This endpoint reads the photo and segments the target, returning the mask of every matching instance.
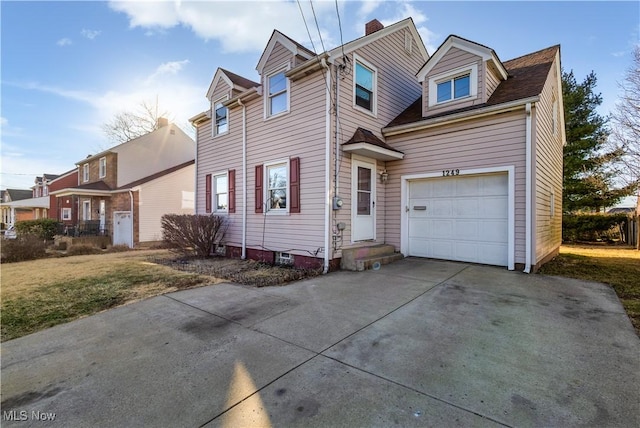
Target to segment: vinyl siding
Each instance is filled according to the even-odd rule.
[[[534,264],[541,260],[560,246],[562,238],[562,193],[563,153],[562,141],[560,129],[560,118],[556,118],[558,126],[557,132],[553,133],[553,96],[557,101],[561,95],[555,63],[550,71],[543,89],[540,102],[536,103],[534,114],[535,167],[533,180],[535,184],[534,193],[535,203],[534,220],[534,239],[535,257]],[[551,210],[552,204],[550,198],[554,195],[554,209],[552,214]],[[562,113],[558,107],[558,115]]]
[[[433,68],[425,78],[423,85],[423,116],[428,116],[445,111],[467,107],[482,103],[486,101],[483,94],[485,94],[485,64],[480,57],[469,52],[454,47],[449,50]],[[429,79],[440,74],[463,67],[470,66],[476,63],[478,68],[477,83],[477,98],[455,101],[429,107]]]
[[[120,187],[183,163],[194,159],[195,151],[195,144],[193,140],[175,125],[171,124],[110,150],[118,154],[117,163],[117,185]]]
[[[515,166],[515,263],[524,263],[525,259],[525,118],[524,109],[521,111],[445,126],[389,137],[386,142],[405,153],[405,159],[398,161],[387,162],[386,167],[390,177],[386,186],[386,208],[387,215],[386,242],[399,248],[401,242],[400,229],[401,217],[404,213],[404,207],[401,207],[401,177],[407,175],[433,173],[440,174],[446,169],[468,169],[509,166]]]
[[[500,78],[494,66],[490,67],[486,67],[486,90],[483,95],[483,102],[487,101],[493,93],[500,83]]]
[[[188,201],[193,196],[195,165],[190,165],[182,169],[139,186],[139,242],[161,241],[162,237],[161,218],[164,214],[194,214],[194,209],[188,205]]]
[[[265,63],[263,78],[265,78],[273,69],[278,68],[282,66],[286,63],[290,66],[292,65],[293,57],[293,53],[286,48],[280,43],[276,43],[269,57]]]
[[[353,70],[355,65],[354,56],[350,55],[350,66],[346,72],[339,74],[339,116],[338,137],[340,146],[350,139],[358,127],[368,129],[384,141],[380,130],[420,96],[421,88],[415,75],[425,61],[415,43],[410,55],[405,51],[405,30],[399,30],[359,49],[354,53],[359,57],[377,69],[377,113],[375,117],[354,107],[353,96],[354,75]],[[335,248],[334,257],[341,257],[340,249],[363,244],[351,242],[351,155],[339,150],[338,194],[344,201],[343,209],[332,211],[332,227],[343,221],[347,228],[341,233],[342,243]],[[387,189],[379,181],[379,174],[372,178],[376,181],[376,242],[385,242],[387,232],[390,227],[385,226],[387,211],[384,204]],[[377,173],[385,169],[385,162],[372,160],[376,165]],[[335,163],[332,158],[332,168]]]

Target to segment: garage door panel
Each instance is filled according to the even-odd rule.
[[[456,185],[455,189],[456,193],[456,196],[463,197],[465,196],[470,197],[474,197],[480,193],[481,189],[481,183],[477,180],[465,180],[455,179]]]
[[[476,198],[469,198],[465,197],[456,199],[455,204],[454,216],[457,218],[476,218],[479,207],[479,200]]]
[[[427,179],[410,182],[409,189],[409,255],[506,266],[508,262],[508,183],[507,174],[487,174],[483,175]],[[416,206],[426,208],[422,210],[414,210]]]
[[[508,238],[508,233],[507,226],[506,222],[500,221],[485,221],[487,220],[481,222],[478,229],[479,230],[478,239],[476,239],[480,242],[503,243],[507,242]]]
[[[426,210],[429,217],[434,218],[445,217],[450,218],[455,214],[453,213],[455,200],[451,199],[433,199],[429,202],[428,200],[426,203]]]
[[[453,238],[457,240],[470,240],[474,241],[480,239],[479,235],[478,226],[478,221],[474,220],[460,220],[456,222],[456,228],[454,233]]]
[[[479,186],[479,190],[478,194],[485,196],[498,195],[507,196],[508,193],[507,178],[506,174],[502,174],[500,175],[489,175],[481,177],[478,177]]]
[[[483,203],[479,205],[477,215],[483,218],[500,219],[504,219],[506,222],[505,214],[508,208],[508,198],[505,196],[492,196],[483,198]]]

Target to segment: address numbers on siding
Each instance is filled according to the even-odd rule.
[[[460,170],[458,169],[452,169],[448,170],[444,170],[442,171],[442,175],[443,177],[452,176],[456,176],[460,174]]]

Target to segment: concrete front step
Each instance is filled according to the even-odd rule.
[[[356,266],[356,271],[362,271],[370,269],[378,269],[381,265],[385,265],[393,262],[399,260],[403,259],[404,256],[400,253],[394,253],[390,255],[380,256],[374,256],[361,259],[357,259],[355,262]]]
[[[376,263],[383,264],[387,264],[399,259],[403,258],[402,254],[395,252],[395,249],[392,245],[382,244],[367,246],[346,249],[342,249],[341,269],[346,270],[361,271],[375,267]]]

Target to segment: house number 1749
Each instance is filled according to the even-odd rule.
[[[460,170],[458,169],[453,169],[449,170],[443,170],[442,172],[443,176],[456,176],[460,174]]]

